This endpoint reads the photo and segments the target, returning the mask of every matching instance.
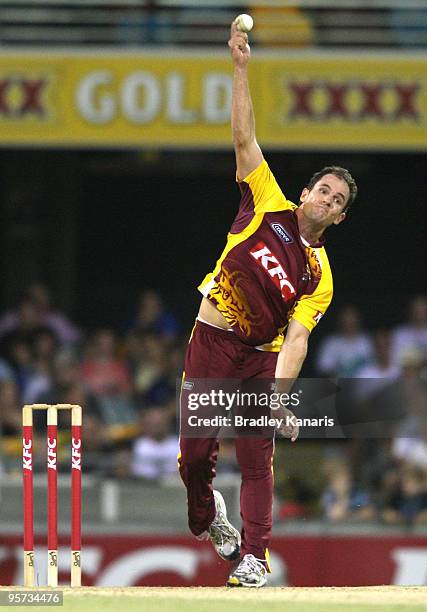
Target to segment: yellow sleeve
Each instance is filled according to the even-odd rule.
[[[238,183],[243,184],[247,184],[252,194],[255,214],[260,213],[277,211],[296,208],[295,204],[287,200],[277,182],[266,161],[267,160],[263,160],[260,165],[241,181],[237,176]]]
[[[325,313],[331,302],[333,294],[333,284],[332,275],[328,260],[324,249],[320,249],[323,253],[320,255],[322,267],[322,275],[319,283],[315,291],[309,295],[303,295],[298,301],[292,313],[290,319],[295,319],[307,328],[311,332]]]

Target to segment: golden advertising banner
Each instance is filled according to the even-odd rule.
[[[0,145],[44,146],[155,147],[228,147],[232,144],[229,124],[232,82],[232,65],[227,53],[205,54],[193,51],[184,52],[102,53],[77,52],[25,53],[2,51],[0,55]],[[251,60],[250,79],[256,114],[258,139],[263,147],[302,149],[427,149],[427,61],[421,55],[307,54],[282,53],[271,55],[255,51]]]

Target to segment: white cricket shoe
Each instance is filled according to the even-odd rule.
[[[264,565],[251,554],[246,554],[238,566],[230,575],[227,582],[227,587],[244,587],[257,588],[265,586],[267,582],[266,575],[267,571]]]
[[[228,521],[227,517],[226,506],[223,497],[219,491],[213,490],[215,502],[216,514],[214,519],[209,527],[206,535],[211,541],[217,553],[223,560],[232,561],[238,558],[240,553],[241,536],[238,530]]]

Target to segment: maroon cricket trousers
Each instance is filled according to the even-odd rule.
[[[274,437],[235,437],[236,456],[241,472],[240,512],[242,521],[242,534],[241,557],[249,553],[261,560],[265,560],[272,527],[273,478],[272,461],[274,443]],[[197,321],[186,353],[184,379],[270,379],[274,378],[277,358],[277,353],[265,352],[244,344],[231,332]],[[197,536],[207,530],[215,515],[212,481],[216,473],[215,468],[218,456],[219,444],[217,437],[185,437],[181,433],[179,465],[180,473],[187,490],[189,527],[192,533]],[[186,393],[184,385],[182,392],[182,402]]]

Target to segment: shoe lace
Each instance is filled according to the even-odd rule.
[[[235,574],[246,574],[250,572],[259,573],[265,574],[265,568],[263,564],[259,561],[252,555],[246,554],[235,571]]]
[[[235,539],[235,534],[233,530],[224,522],[223,517],[221,512],[217,516],[211,524],[209,528],[209,534],[211,538],[217,545],[222,546],[230,537]]]

